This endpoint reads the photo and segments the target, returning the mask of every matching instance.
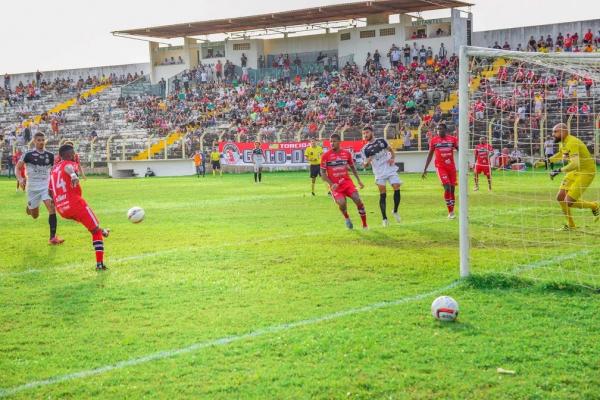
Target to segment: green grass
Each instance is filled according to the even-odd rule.
[[[24,214],[25,195],[14,192],[13,181],[0,181],[0,389],[10,389],[31,382],[111,365],[123,361],[223,338],[255,333],[245,338],[79,378],[22,390],[9,398],[230,398],[553,399],[597,399],[600,388],[600,301],[599,224],[593,225],[590,212],[574,212],[581,231],[572,234],[555,231],[564,221],[552,199],[558,185],[541,174],[497,175],[494,192],[482,191],[471,196],[472,265],[475,276],[444,292],[458,300],[461,310],[457,323],[443,324],[433,320],[428,309],[437,291],[458,278],[458,221],[447,221],[440,185],[432,174],[424,183],[415,175],[405,175],[401,211],[403,223],[381,228],[377,194],[370,175],[362,192],[372,229],[349,231],[321,184],[317,198],[311,197],[305,173],[266,174],[264,183],[255,186],[250,175],[214,177],[117,180],[94,178],[84,182],[84,195],[104,226],[113,230],[105,244],[108,272],[96,273],[89,234],[80,225],[60,219],[58,232],[67,241],[58,248],[47,247],[46,211],[35,222]],[[146,220],[138,226],[128,222],[124,213],[135,204],[146,209]],[[378,303],[377,307],[319,321],[313,319]],[[600,198],[597,181],[584,197]],[[498,374],[497,367],[515,371],[514,375]],[[358,215],[352,205],[351,215],[358,226]]]

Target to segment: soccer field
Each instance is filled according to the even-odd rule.
[[[253,184],[251,175],[116,180],[93,178],[83,181],[84,196],[111,235],[105,242],[108,272],[96,272],[90,236],[83,226],[60,219],[57,233],[67,241],[59,247],[48,247],[47,211],[35,222],[25,215],[25,194],[14,192],[14,181],[0,179],[0,398],[205,398],[442,399],[597,399],[600,392],[600,249],[600,223],[594,224],[588,212],[574,211],[580,233],[556,232],[563,223],[558,205],[552,200],[558,186],[544,174],[496,175],[494,193],[484,190],[471,195],[473,279],[458,281],[458,220],[447,221],[441,187],[433,173],[423,182],[418,175],[404,175],[401,209],[402,222],[383,229],[378,206],[379,196],[371,176],[365,176],[364,197],[371,229],[349,231],[321,182],[317,196],[312,198],[307,173],[266,173],[262,185]],[[432,300],[443,293],[454,297],[461,306],[456,323],[437,323],[429,313]],[[129,206],[143,206],[147,219],[140,225],[130,224],[125,215]],[[584,197],[600,199],[599,185],[596,181]],[[354,205],[348,207],[356,227],[360,222]],[[498,373],[500,367],[515,374]]]

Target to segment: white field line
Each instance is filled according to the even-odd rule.
[[[286,234],[242,241],[215,243],[211,245],[211,248],[220,247],[235,247],[248,244],[257,244],[274,241],[307,237],[324,235],[329,232],[318,232],[316,231],[299,234]],[[113,259],[109,258],[107,259],[109,266],[115,264],[132,261],[161,256],[167,254],[205,249],[205,246],[186,246],[182,247],[161,250],[154,252],[150,252]],[[21,271],[11,272],[0,272],[0,276],[19,276],[40,273],[70,270],[78,268],[93,265],[92,261],[88,262],[82,262],[64,265],[46,269],[29,268]],[[403,227],[410,226],[425,225],[430,223],[445,222],[444,218],[439,218],[423,220],[407,223],[402,223],[394,226],[399,229]]]
[[[210,347],[223,346],[231,343],[254,338],[297,328],[316,324],[352,315],[359,314],[402,304],[427,298],[454,288],[459,285],[460,281],[455,281],[450,284],[432,291],[402,298],[392,301],[386,301],[341,311],[317,317],[258,329],[245,334],[229,336],[195,343],[182,348],[162,351],[131,359],[100,367],[57,376],[42,380],[32,381],[22,385],[0,390],[0,397],[7,397],[26,390],[52,385],[71,380],[85,378],[124,368],[173,357],[198,351]]]
[[[432,291],[402,298],[392,301],[385,301],[328,314],[318,317],[258,329],[242,335],[236,335],[195,343],[183,348],[162,351],[131,359],[118,362],[100,367],[57,376],[42,380],[32,381],[12,388],[0,389],[0,398],[9,396],[23,391],[56,384],[77,379],[81,379],[128,367],[169,358],[198,351],[209,347],[222,346],[235,342],[289,330],[300,327],[312,325],[352,315],[359,314],[423,299],[439,294],[457,287],[462,281],[455,281],[450,284]],[[514,272],[534,269],[554,263],[577,257],[586,251],[572,253],[517,267]]]

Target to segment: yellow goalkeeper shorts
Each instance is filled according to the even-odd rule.
[[[568,196],[575,200],[579,200],[585,191],[590,185],[594,179],[595,175],[595,172],[571,172],[566,175],[561,184],[560,189],[566,191]]]

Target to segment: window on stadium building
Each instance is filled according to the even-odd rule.
[[[250,50],[250,43],[234,43],[233,46],[233,50],[236,51]]]
[[[360,37],[361,39],[366,38],[372,38],[376,36],[376,31],[374,30],[366,30],[364,31],[360,31]]]
[[[384,28],[379,30],[379,36],[394,36],[395,34],[395,28]]]
[[[350,40],[351,38],[351,33],[349,32],[345,33],[341,33],[340,35],[340,39],[341,41]]]

